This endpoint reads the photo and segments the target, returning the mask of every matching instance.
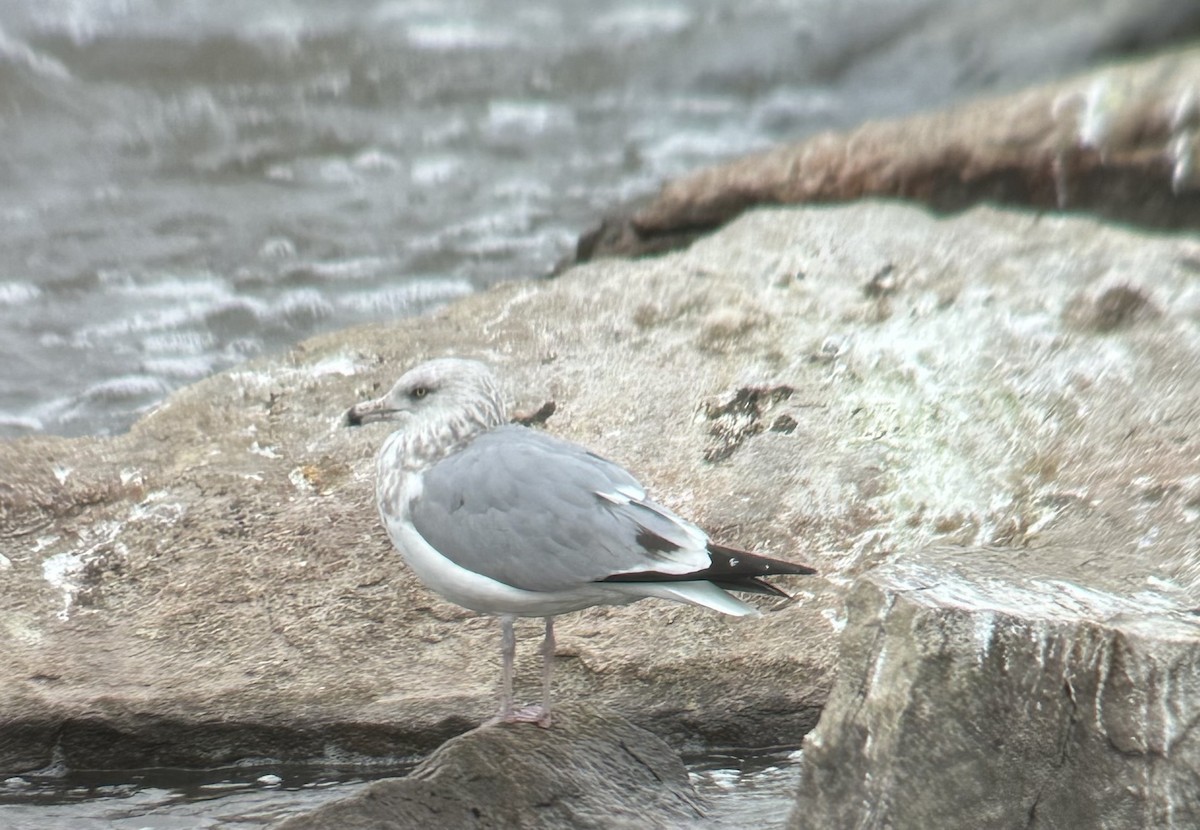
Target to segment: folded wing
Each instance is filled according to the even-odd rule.
[[[759,577],[785,573],[813,573],[812,569],[713,544],[701,529],[647,498],[644,488],[624,469],[572,443],[520,426],[504,426],[481,435],[462,451],[442,460],[424,472],[422,497],[411,503],[411,518],[418,532],[445,557],[464,567],[508,585],[530,591],[568,590],[590,582],[668,582],[706,580],[732,590],[782,594]]]

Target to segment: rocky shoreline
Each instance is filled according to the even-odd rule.
[[[57,763],[79,768],[209,765],[253,757],[295,761],[421,755],[488,718],[495,664],[493,623],[436,600],[405,572],[377,524],[370,489],[379,429],[342,430],[340,414],[419,360],[453,353],[488,360],[506,379],[517,410],[555,408],[542,426],[629,466],[657,496],[727,542],[816,564],[822,578],[786,582],[798,599],[756,621],[732,622],[689,608],[650,603],[581,612],[560,622],[559,697],[612,711],[673,747],[806,744],[793,827],[1021,826],[1192,827],[1199,823],[1200,713],[1200,242],[1195,238],[1194,133],[1200,122],[1200,53],[1180,52],[945,113],[828,136],[679,181],[615,235],[698,239],[686,250],[644,260],[595,259],[547,283],[512,282],[426,317],[331,334],[180,390],[126,434],[112,438],[28,438],[0,445],[0,632],[0,774],[16,774]],[[536,650],[526,641],[518,675],[536,677]]]

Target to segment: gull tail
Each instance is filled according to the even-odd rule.
[[[764,577],[787,574],[810,575],[817,573],[812,567],[763,556],[709,541],[706,548],[711,563],[705,568],[681,574],[647,570],[612,575],[602,582],[623,585],[643,596],[653,596],[696,604],[736,616],[758,615],[758,610],[725,592],[732,591],[790,598],[786,592],[765,581]]]
[[[664,583],[638,582],[611,583],[611,587],[633,595],[638,598],[652,597],[700,606],[732,616],[745,617],[759,617],[763,614],[756,608],[724,591],[714,583],[706,581],[683,581]]]

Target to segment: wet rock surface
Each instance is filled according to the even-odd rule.
[[[1019,205],[1045,210],[1086,212],[1152,228],[1200,228],[1200,144],[1200,51],[1192,48],[1124,64],[1103,67],[1073,78],[1002,97],[975,101],[949,110],[899,120],[870,122],[847,132],[832,132],[692,173],[666,184],[656,198],[627,216],[613,216],[580,239],[576,259],[654,254],[683,246],[756,205],[839,202],[868,197],[893,197],[915,201],[940,211],[958,211],[980,203]]]
[[[1191,828],[1200,822],[1200,618],[1186,594],[1156,583],[1153,568],[1120,550],[1058,549],[1043,555],[1014,556],[981,549],[923,552],[882,567],[860,581],[848,597],[848,621],[839,661],[840,677],[819,725],[806,739],[797,806],[790,820],[791,828],[969,826],[992,828]]]
[[[362,793],[277,824],[274,830],[351,830],[370,827],[413,828],[521,827],[526,828],[648,828],[688,826],[704,815],[680,757],[660,739],[614,713],[573,706],[561,709],[551,730],[528,724],[489,724],[446,742],[405,778],[379,781]]]

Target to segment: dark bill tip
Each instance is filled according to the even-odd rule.
[[[349,409],[344,418],[344,425],[351,427],[360,426],[374,421],[389,420],[395,417],[396,411],[389,407],[387,397],[373,400],[360,402]]]

